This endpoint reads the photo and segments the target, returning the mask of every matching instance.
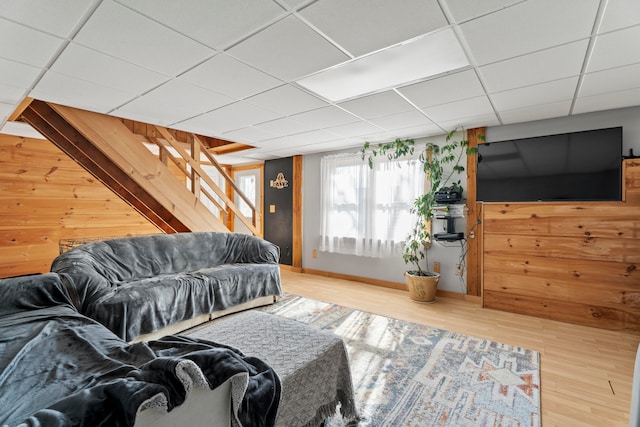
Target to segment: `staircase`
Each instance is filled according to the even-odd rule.
[[[189,151],[175,136],[175,132],[159,126],[153,126],[155,136],[134,134],[119,118],[37,100],[33,100],[21,113],[21,119],[28,123],[165,233],[196,231],[229,231],[225,225],[230,215],[234,215],[255,235],[261,235],[255,223],[257,216],[252,202],[243,194],[223,168],[215,159],[200,137],[194,134],[187,134],[190,143]],[[219,171],[225,182],[226,191],[218,186],[203,169],[202,157]],[[252,221],[246,218],[232,200],[235,193],[252,209]],[[160,148],[157,158],[144,144],[156,144]],[[211,203],[202,203],[206,199]],[[212,190],[213,194],[204,187]]]

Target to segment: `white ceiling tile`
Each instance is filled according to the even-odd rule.
[[[106,113],[110,111],[130,99],[131,94],[104,86],[71,77],[52,71],[48,71],[38,83],[28,96],[33,98],[101,113]]]
[[[284,115],[290,115],[323,107],[328,105],[328,103],[310,94],[291,85],[284,85],[246,99],[246,101],[270,110],[279,112]]]
[[[444,0],[444,5],[445,3],[457,23],[459,23],[500,10],[521,2],[523,0],[484,0],[480,1],[474,0]]]
[[[251,164],[262,163],[262,160],[255,160],[248,156],[255,150],[249,149],[239,152],[219,155],[215,157],[221,165],[240,165]]]
[[[640,3],[636,0],[616,0],[606,2],[606,8],[604,13],[599,31],[600,33],[612,31],[629,26],[637,25],[640,21]]]
[[[179,78],[195,85],[199,86],[239,99],[262,92],[282,84],[280,80],[276,79],[225,54],[219,54],[182,75]]]
[[[0,102],[0,125],[4,126],[4,124],[9,116],[13,111],[16,107],[16,105],[7,103]]]
[[[578,81],[578,76],[559,80],[506,91],[491,95],[491,100],[498,111],[506,110],[510,110],[543,104],[558,102],[572,99],[574,95]]]
[[[632,64],[640,62],[640,26],[635,27],[598,36],[596,40],[590,60],[588,65],[587,72],[592,72],[610,68]]]
[[[267,140],[261,141],[256,144],[257,146],[261,147],[261,151],[265,152],[285,148],[290,148],[293,144],[293,138],[286,136],[274,138]]]
[[[10,104],[18,104],[23,98],[27,92],[27,88],[23,88],[12,86],[6,85],[0,82],[0,102]]]
[[[615,68],[597,72],[584,74],[579,96],[589,96],[596,95],[608,92],[613,92],[640,87],[640,63],[628,66]]]
[[[158,117],[162,124],[170,124],[178,122],[233,102],[234,100],[224,95],[211,91],[174,79],[163,85],[121,107],[115,114],[117,115],[121,112],[127,114],[135,114],[150,117]],[[171,108],[165,108],[169,104]]]
[[[349,59],[347,56],[311,29],[303,24],[294,16],[289,16],[228,50],[230,54],[276,77],[287,81],[296,79],[321,69],[329,67]]]
[[[0,57],[30,65],[41,67],[46,66],[63,43],[62,39],[23,26],[0,18],[0,40],[4,41],[0,45]]]
[[[391,130],[395,130],[410,127],[426,125],[432,124],[432,122],[423,114],[418,111],[414,110],[408,112],[372,119],[371,118],[370,122],[384,129]]]
[[[307,125],[309,130],[331,127],[358,121],[358,118],[334,106],[330,106],[294,115],[292,118],[303,125]]]
[[[425,108],[423,110],[431,120],[437,123],[444,121],[448,121],[481,115],[493,113],[493,109],[486,96],[482,96],[473,98]]]
[[[236,139],[242,141],[256,142],[272,138],[274,138],[276,135],[257,128],[252,126],[247,127],[231,131],[223,134],[225,139]]]
[[[219,50],[236,40],[259,28],[270,21],[283,14],[284,10],[273,1],[257,0],[235,0],[231,1],[219,0],[117,0],[118,2],[158,21],[193,39]]]
[[[270,154],[267,152],[260,151],[260,149],[253,149],[247,151],[243,153],[246,159],[250,159],[256,161],[262,161],[274,159],[278,158],[274,155]]]
[[[395,131],[404,138],[413,138],[415,139],[435,135],[441,135],[442,131],[441,127],[433,123],[429,123],[431,124],[426,124],[404,128],[399,129]]]
[[[41,139],[47,139],[28,124],[24,122],[10,121],[0,128],[0,133],[26,137],[30,138]]]
[[[199,129],[204,133],[208,129],[216,129],[217,133],[222,133],[278,118],[279,114],[242,101],[225,106],[202,115],[197,116],[181,122],[177,125],[182,128]]]
[[[0,0],[0,16],[5,17],[14,21],[63,38],[68,37],[73,29],[77,26],[83,17],[97,2],[97,0],[58,0],[54,1],[44,0]]]
[[[302,146],[298,148],[301,154],[309,154],[332,151],[350,149],[351,147],[354,151],[362,145],[362,143],[356,142],[351,141],[347,139],[338,140],[330,141]]]
[[[629,107],[638,105],[638,99],[640,99],[640,88],[633,89],[585,97],[578,97],[576,100],[573,111],[574,114],[579,114],[589,112]]]
[[[446,28],[376,52],[338,65],[298,80],[298,84],[330,100],[340,101],[372,93],[461,69],[470,65],[468,58],[453,29]]]
[[[178,74],[213,55],[214,51],[131,10],[109,0],[104,0],[95,12],[75,37],[74,41],[108,54],[169,76],[173,76]]]
[[[489,93],[493,93],[544,82],[579,75],[581,71],[589,40],[583,40],[553,48],[494,63],[480,68],[480,73]]]
[[[35,67],[22,64],[0,58],[0,102],[13,103],[18,103],[22,98],[28,89],[30,89],[32,84],[40,73],[40,69]]]
[[[470,129],[474,128],[483,127],[497,126],[501,124],[500,122],[494,113],[489,113],[487,114],[483,114],[448,120],[438,122],[438,125],[443,129],[449,131],[460,128]]]
[[[132,94],[131,97],[141,94],[166,81],[168,77],[130,63],[96,51],[74,43],[70,43],[53,64],[50,69],[56,72],[72,77],[88,81]]]
[[[309,3],[310,0],[280,0],[280,3],[284,4],[287,8],[289,10],[294,10],[304,3]]]
[[[473,69],[429,80],[397,89],[412,102],[419,107],[422,108],[474,97],[484,94],[484,91]]]
[[[352,123],[343,125],[327,128],[327,130],[342,137],[355,137],[359,135],[366,135],[376,133],[378,133],[383,130],[379,127],[373,125],[363,121]]]
[[[387,91],[371,95],[340,103],[339,106],[362,118],[369,119],[396,114],[413,110],[414,107],[394,91]]]
[[[270,152],[270,154],[277,157],[278,158],[285,158],[295,156],[300,154],[300,150],[297,148],[287,148],[289,149],[275,150]]]
[[[572,101],[568,100],[558,102],[539,105],[517,109],[501,111],[500,116],[503,124],[508,124],[532,121],[546,119],[556,117],[563,117],[569,114],[571,107]]]
[[[275,135],[284,136],[286,135],[304,132],[310,130],[307,124],[303,124],[295,120],[290,117],[286,117],[274,120],[259,124],[255,126],[257,128],[262,131],[271,133]]]
[[[449,25],[436,0],[404,0],[400,2],[393,2],[386,0],[352,1],[336,0],[320,0],[301,10],[300,14],[331,39],[344,48],[355,57],[390,46]]]
[[[482,65],[589,37],[595,21],[599,0],[538,0],[523,2],[495,13],[465,23],[459,26],[478,65]]]
[[[367,134],[366,138],[362,137],[356,137],[347,139],[353,142],[354,146],[358,145],[360,146],[366,142],[373,143],[383,143],[393,141],[398,137],[391,131],[389,132],[387,131],[377,133],[368,135]]]
[[[306,145],[319,143],[328,141],[332,141],[340,138],[341,137],[329,131],[323,130],[321,129],[308,132],[305,132],[289,136],[288,139],[291,143],[298,145]]]

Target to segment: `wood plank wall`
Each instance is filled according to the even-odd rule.
[[[33,139],[0,134],[0,277],[48,272],[53,258],[59,254],[58,243],[60,239],[91,237],[107,237],[159,233],[159,230],[47,140]]]
[[[556,203],[483,203],[483,307],[492,308],[606,329],[640,331],[640,160],[624,160],[624,202]]]

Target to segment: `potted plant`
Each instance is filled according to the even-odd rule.
[[[416,198],[411,209],[411,213],[416,215],[416,220],[405,242],[403,259],[406,264],[410,264],[414,267],[404,274],[411,298],[416,301],[423,302],[434,302],[439,277],[439,273],[429,271],[427,253],[431,243],[431,222],[435,214],[436,200],[436,192],[445,188],[463,193],[460,179],[454,181],[454,177],[466,170],[461,163],[464,154],[474,154],[478,149],[468,147],[468,141],[465,137],[456,140],[457,128],[447,134],[445,144],[440,145],[429,142],[425,145],[418,158],[428,179],[428,184],[425,193]],[[413,139],[397,139],[392,142],[373,145],[365,143],[361,150],[362,160],[367,159],[369,167],[373,167],[373,158],[377,156],[385,156],[391,160],[397,159],[412,155],[417,147]],[[421,260],[426,260],[426,269],[421,266]],[[460,132],[465,135],[464,129]]]

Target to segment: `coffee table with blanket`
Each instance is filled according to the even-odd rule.
[[[246,355],[255,356],[269,364],[280,377],[282,384],[282,396],[276,420],[277,427],[316,427],[323,424],[325,419],[334,415],[339,403],[341,414],[345,420],[356,420],[357,416],[347,352],[343,340],[331,332],[315,329],[299,322],[259,311],[251,310],[219,319],[186,334],[191,337],[205,339],[237,348]]]

